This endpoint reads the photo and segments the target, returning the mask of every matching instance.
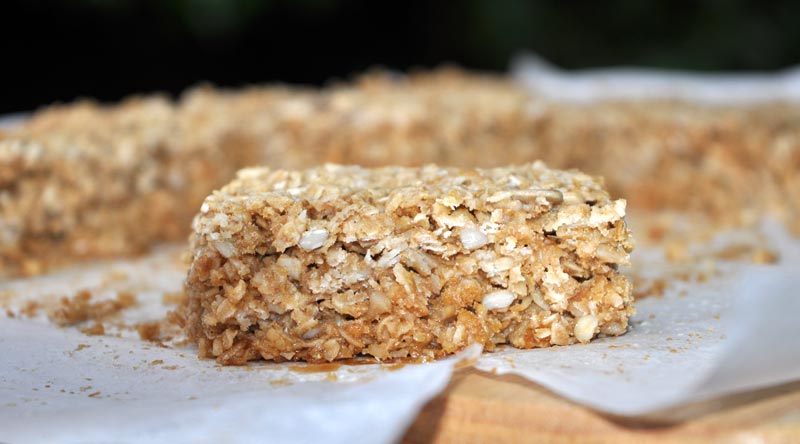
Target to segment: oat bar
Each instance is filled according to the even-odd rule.
[[[474,342],[490,350],[503,343],[525,349],[587,342],[598,335],[623,335],[633,312],[631,285],[616,267],[628,263],[632,242],[624,221],[625,200],[612,200],[597,179],[576,171],[554,171],[538,163],[495,169],[463,169],[428,166],[417,168],[389,167],[372,169],[331,164],[312,169],[292,171],[257,168],[241,170],[234,181],[208,197],[194,221],[191,245],[193,257],[185,286],[188,298],[182,312],[188,337],[199,345],[199,354],[228,365],[256,359],[320,362],[366,355],[379,359],[401,358],[430,359],[453,353]]]
[[[142,253],[156,243],[185,239],[196,209],[210,190],[227,182],[242,165],[235,152],[222,152],[219,132],[213,128],[216,123],[205,123],[202,114],[179,109],[172,101],[161,97],[134,98],[111,108],[88,102],[41,111],[22,127],[13,129],[0,138],[0,276],[38,274],[55,265],[68,264],[78,260]]]

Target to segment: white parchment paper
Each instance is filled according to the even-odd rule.
[[[679,100],[712,104],[731,104],[777,102],[800,102],[800,66],[776,72],[752,72],[702,73],[641,68],[601,68],[572,71],[561,70],[534,54],[528,53],[517,56],[512,62],[510,71],[516,80],[536,92],[538,96],[560,101],[587,102],[602,100],[658,99],[669,100]]]
[[[391,442],[401,435],[425,402],[444,388],[452,373],[452,361],[407,367],[396,371],[381,370],[379,366],[359,367],[337,371],[338,382],[319,381],[327,374],[305,374],[293,372],[284,365],[257,365],[244,368],[221,368],[208,361],[200,361],[194,356],[117,338],[87,338],[74,331],[55,331],[50,327],[31,322],[0,320],[3,337],[0,342],[2,383],[0,387],[0,441],[12,443],[53,443],[70,442],[93,443],[123,442],[206,443],[233,442],[303,442],[314,443]],[[76,344],[89,344],[88,348],[75,352]],[[149,364],[147,360],[161,360],[164,364]]]

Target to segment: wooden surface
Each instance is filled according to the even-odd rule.
[[[429,403],[414,422],[403,439],[403,443],[512,443],[516,442],[551,443],[677,443],[757,443],[800,444],[800,382],[687,406],[659,414],[656,418],[632,420],[602,415],[567,401],[520,377],[509,375],[498,376],[471,369],[462,369],[457,371],[446,392]]]

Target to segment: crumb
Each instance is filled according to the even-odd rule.
[[[150,321],[137,324],[136,326],[140,339],[150,342],[159,342],[159,337],[161,329],[161,323],[158,321]]]
[[[92,294],[86,290],[80,290],[71,298],[62,298],[58,307],[49,314],[50,320],[56,324],[63,327],[76,325],[91,320],[100,321],[117,314],[121,311],[134,306],[137,302],[134,294],[127,292],[119,292],[116,299],[99,301],[94,303],[91,302]]]
[[[761,246],[757,246],[746,244],[732,244],[714,253],[713,257],[721,260],[734,261],[749,260],[753,263],[758,264],[773,264],[778,262],[779,256],[776,252],[768,248]]]
[[[158,360],[154,360],[149,363],[151,366],[160,365],[164,363],[164,361],[160,359],[156,359]]]
[[[467,359],[463,359],[456,363],[454,366],[455,369],[470,367],[475,364],[478,360],[478,358],[469,358]]]
[[[407,365],[404,363],[399,363],[395,364],[387,365],[382,365],[381,368],[388,371],[396,371],[401,369],[405,367]]]
[[[38,301],[28,301],[22,309],[21,309],[20,313],[28,318],[32,318],[38,316],[41,305]]]
[[[98,392],[94,392],[88,395],[88,397],[92,398],[96,398],[100,397],[101,393],[100,391],[96,391]]]
[[[106,273],[105,277],[107,281],[112,282],[119,281],[123,281],[127,280],[129,276],[125,271],[117,269],[112,269]]]
[[[102,322],[94,322],[93,324],[87,327],[81,328],[80,331],[85,334],[91,336],[97,336],[104,335],[106,331],[104,326]]]
[[[753,263],[766,265],[767,264],[776,264],[779,260],[779,254],[771,250],[761,248],[763,249],[758,249],[751,255],[751,259]]]
[[[181,329],[185,328],[186,324],[186,318],[184,312],[180,310],[175,310],[167,312],[167,322]]]
[[[90,345],[88,344],[80,343],[82,344],[78,344],[78,345],[74,351],[76,352],[79,351],[83,350],[90,347]]]
[[[657,278],[652,281],[649,286],[635,291],[635,299],[642,299],[648,297],[659,297],[663,296],[667,287],[667,281],[662,278]]]
[[[668,261],[673,262],[679,262],[686,261],[689,257],[687,248],[686,244],[682,242],[673,241],[668,243],[664,246],[665,250],[665,255]]]
[[[170,348],[163,342],[172,340],[177,334],[180,334],[180,329],[168,316],[167,318],[144,322],[134,325],[134,326],[142,340],[147,341],[163,348]]]
[[[131,307],[137,304],[137,299],[135,294],[131,292],[127,291],[119,291],[116,300],[118,308],[122,309]]]

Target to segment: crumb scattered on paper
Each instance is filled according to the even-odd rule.
[[[136,296],[129,292],[120,292],[115,299],[92,302],[92,294],[88,291],[84,290],[80,290],[73,297],[69,298],[65,297],[60,300],[59,306],[52,310],[48,316],[51,321],[60,326],[71,326],[91,320],[100,321],[117,314],[123,310],[132,307],[137,303]]]

